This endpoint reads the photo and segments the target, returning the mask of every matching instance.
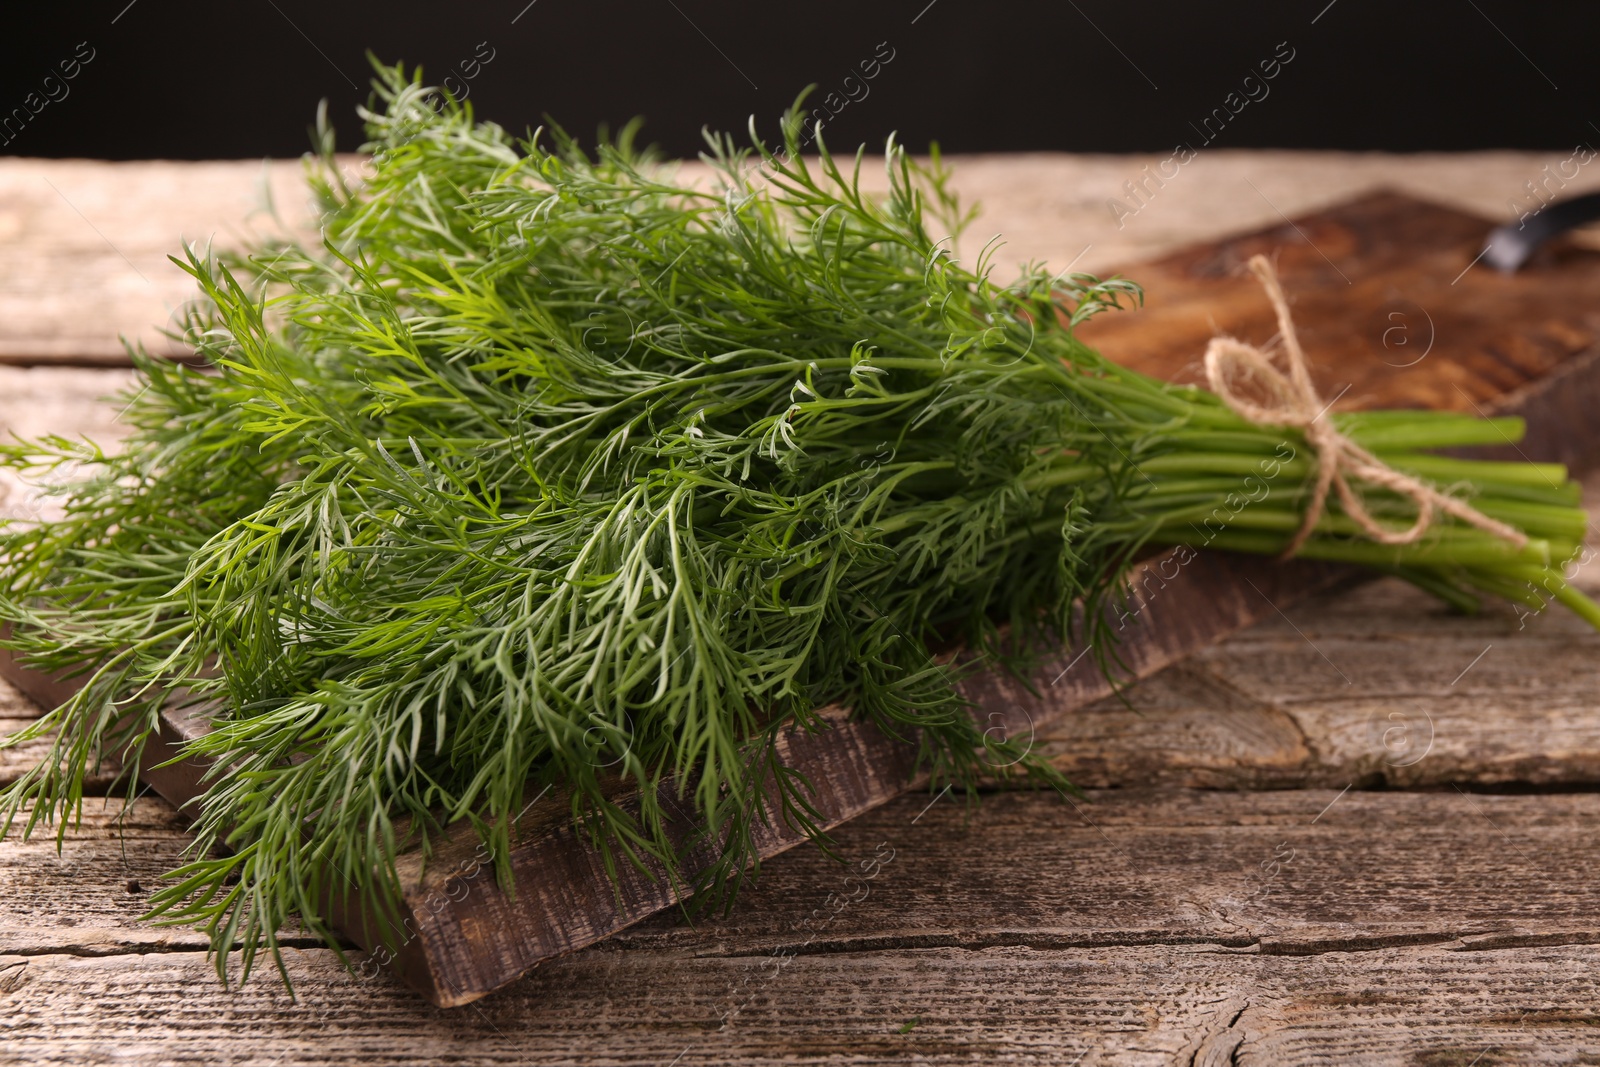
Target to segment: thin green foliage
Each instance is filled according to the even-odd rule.
[[[232,261],[192,251],[179,262],[209,299],[186,330],[203,370],[137,356],[140,381],[126,413],[136,432],[114,456],[58,439],[8,445],[3,463],[29,478],[75,464],[59,520],[6,526],[1,607],[13,647],[37,667],[81,676],[84,689],[9,742],[53,736],[51,754],[3,795],[6,825],[66,824],[102,756],[136,757],[164,711],[205,708],[217,727],[185,752],[213,762],[191,857],[153,899],[153,915],[207,930],[221,970],[237,948],[244,973],[291,914],[331,940],[327,902],[337,895],[392,910],[399,853],[431,847],[447,825],[468,819],[502,863],[526,797],[553,786],[612,864],[662,864],[704,900],[726,900],[755,869],[769,784],[787,821],[818,838],[809,783],[774,765],[781,733],[824,729],[818,708],[839,703],[915,745],[934,777],[969,787],[995,765],[1068,789],[1044,760],[975,726],[946,650],[965,646],[969,668],[1009,658],[1043,637],[1090,645],[1114,671],[1116,636],[1105,620],[1132,560],[1150,545],[1204,540],[1208,517],[1229,510],[1217,546],[1276,553],[1297,526],[1311,459],[1297,433],[1246,424],[1204,391],[1161,384],[1107,362],[1073,337],[1073,325],[1139,296],[1132,283],[1027,269],[1008,286],[956,261],[946,240],[964,220],[941,169],[888,146],[886,197],[860,192],[863,158],[801,160],[795,122],[781,153],[710,139],[719,185],[687,188],[633,148],[632,131],[588,154],[558,130],[519,143],[398,69],[379,68],[378,106],[365,114],[376,164],[360,184],[343,179],[327,132],[312,177],[325,209],[323,246],[273,245]],[[1558,573],[1584,532],[1569,482],[1428,455],[1422,450],[1482,440],[1486,424],[1455,415],[1349,416],[1345,430],[1523,527],[1535,539],[1521,551],[1449,521],[1405,549],[1370,545],[1333,506],[1303,553],[1391,569],[1466,607],[1475,588],[1525,599],[1528,580],[1588,613]],[[1242,476],[1277,457],[1271,492],[1236,510]],[[1407,503],[1372,493],[1376,512],[1404,522]],[[682,811],[705,828],[689,843],[669,832]]]

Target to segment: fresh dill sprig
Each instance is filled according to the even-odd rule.
[[[37,667],[81,676],[83,690],[12,741],[55,735],[50,755],[4,794],[5,825],[65,821],[81,804],[83,775],[107,755],[134,761],[166,710],[206,707],[216,726],[185,753],[212,762],[191,857],[153,899],[153,915],[207,930],[221,971],[236,948],[245,972],[291,914],[331,941],[326,902],[334,895],[393,910],[396,857],[468,819],[502,860],[529,787],[555,786],[611,863],[663,863],[707,899],[726,899],[755,868],[764,787],[779,789],[795,825],[815,836],[807,783],[773,767],[779,732],[823,728],[816,709],[838,701],[915,746],[934,777],[969,786],[997,765],[1067,788],[1043,758],[979,732],[945,651],[963,644],[980,666],[1050,634],[1115,656],[1099,610],[1147,545],[1194,542],[1219,506],[1238,514],[1216,546],[1277,553],[1297,528],[1311,463],[1299,434],[1247,424],[1205,391],[1159,383],[1109,363],[1073,337],[1073,325],[1140,295],[1132,283],[1027,269],[1008,286],[958,262],[944,243],[963,218],[937,159],[920,165],[890,142],[886,197],[860,192],[863,158],[802,160],[793,121],[781,152],[710,138],[717,187],[682,186],[622,136],[588,154],[559,130],[518,142],[398,68],[381,68],[368,124],[373,173],[346,182],[326,134],[312,177],[324,209],[322,247],[276,244],[232,261],[191,251],[180,261],[209,300],[184,333],[206,365],[189,369],[139,355],[127,447],[110,456],[58,438],[6,446],[3,463],[27,476],[70,462],[90,472],[64,489],[60,521],[8,524],[0,542],[0,608],[11,646]],[[1344,431],[1530,533],[1526,549],[1445,520],[1420,544],[1395,549],[1361,540],[1334,504],[1301,554],[1391,569],[1464,606],[1474,589],[1541,602],[1545,592],[1597,618],[1559,576],[1584,530],[1566,472],[1442,459],[1423,452],[1519,427],[1411,412],[1344,418]],[[718,862],[695,872],[668,831],[679,805],[691,807]],[[1243,473],[1275,461],[1274,491],[1235,510]],[[1407,503],[1373,490],[1374,512],[1403,519]],[[616,803],[618,779],[639,788],[637,811]]]

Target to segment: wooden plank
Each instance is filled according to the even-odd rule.
[[[93,370],[81,368],[36,367],[28,368],[0,366],[0,435],[6,440],[57,435],[72,439],[85,438],[107,448],[114,448],[128,430],[117,418],[122,408],[105,400],[127,389],[132,374],[124,369]],[[34,486],[24,484],[8,471],[0,471],[0,516],[19,518],[51,516],[51,501]]]
[[[172,951],[204,952],[209,944],[205,936],[187,927],[161,927],[143,920],[150,894],[159,886],[163,875],[185,861],[192,844],[189,818],[158,797],[145,795],[126,807],[119,796],[87,799],[78,818],[69,820],[58,846],[56,824],[42,826],[30,840],[9,839],[0,851],[0,953],[19,955],[63,953],[81,956]],[[321,947],[322,939],[303,934],[297,924],[286,931],[288,943],[296,947]]]
[[[1097,794],[1078,812],[1033,793],[990,796],[971,812],[947,798],[902,797],[842,829],[839,849],[854,871],[876,855],[875,877],[846,882],[847,869],[809,849],[775,859],[733,916],[686,925],[667,913],[616,939],[544,965],[527,979],[461,1012],[423,1007],[381,967],[345,973],[322,948],[288,953],[297,1001],[267,976],[235,992],[221,989],[202,953],[178,944],[136,956],[17,951],[0,940],[0,1028],[8,1052],[27,1062],[419,1063],[792,1063],[797,1058],[949,1062],[1366,1064],[1577,1063],[1596,1049],[1600,893],[1588,871],[1587,847],[1600,796],[1303,791],[1256,793],[1148,789]]]
[[[1461,782],[1544,787],[1580,786],[1600,781],[1600,668],[1593,631],[1566,613],[1524,614],[1515,607],[1492,605],[1479,617],[1458,616],[1405,582],[1385,580],[1315,598],[1243,631],[1130,689],[1127,704],[1108,698],[1061,718],[1039,733],[1040,744],[1056,766],[1085,786],[1113,787],[1143,783],[1218,788],[1342,787],[1352,782],[1414,788]],[[1591,564],[1573,579],[1592,594],[1600,584],[1600,569]],[[1600,488],[1591,479],[1589,500],[1600,500]]]
[[[116,163],[9,159],[0,162],[0,235],[8,250],[0,266],[0,362],[126,364],[120,334],[169,356],[184,352],[159,332],[175,325],[194,293],[193,281],[167,259],[191,242],[232,248],[281,230],[261,210],[271,196],[290,225],[302,225],[308,213],[299,162],[240,161],[189,163],[150,161]]]
[[[0,789],[14,783],[20,775],[42,762],[49,750],[50,738],[42,738],[0,749]],[[0,682],[0,737],[8,737],[31,724],[39,713],[39,706],[6,683]],[[102,796],[111,790],[117,775],[115,768],[104,768],[86,775],[83,787],[86,796]]]
[[[131,371],[123,369],[104,369],[0,366],[0,430],[8,440],[15,436],[30,438],[56,433],[70,438],[85,437],[109,447],[119,441],[127,429],[117,418],[121,407],[106,400],[126,389],[133,379]]]
[[[141,921],[151,891],[159,885],[161,876],[181,863],[192,839],[186,831],[190,820],[160,799],[142,799],[125,809],[120,798],[87,799],[80,821],[68,827],[58,851],[54,825],[39,830],[30,841],[8,840],[0,858],[0,951],[18,955],[49,953],[93,955],[185,949],[203,953],[207,939],[188,928],[163,928]]]
[[[1600,793],[1513,795],[1438,791],[1280,790],[1261,792],[1137,788],[1094,792],[1075,805],[1033,791],[990,794],[972,808],[951,797],[907,796],[853,822],[838,833],[839,863],[814,850],[798,850],[770,864],[734,914],[688,921],[668,911],[605,943],[619,951],[641,948],[684,955],[753,954],[803,946],[806,953],[1027,944],[1040,948],[1199,943],[1289,955],[1465,939],[1504,945],[1560,940],[1583,944],[1600,938],[1600,889],[1589,876],[1587,836],[1600,809]],[[852,899],[834,917],[803,921],[832,894]]]
[[[13,985],[0,1026],[9,1053],[28,1064],[219,1064],[286,1067],[344,1062],[383,1065],[671,1064],[677,1067],[815,1062],[1045,1065],[1084,1064],[1165,1067],[1172,1064],[1439,1067],[1594,1063],[1600,949],[1584,945],[1471,952],[1425,945],[1295,957],[1238,954],[1185,946],[1041,951],[1009,946],[982,950],[930,949],[803,957],[763,984],[776,965],[746,958],[649,960],[618,953],[558,962],[547,973],[466,1012],[441,1013],[385,989],[361,988],[323,951],[292,954],[299,1002],[253,986],[238,994],[222,991],[198,953],[156,953],[138,957],[0,956],[0,981]],[[723,1014],[738,1008],[731,1025],[720,1029]]]

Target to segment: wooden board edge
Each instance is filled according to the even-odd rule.
[[[486,870],[493,856],[466,852],[469,835],[440,849],[404,896],[409,933],[396,963],[403,977],[435,1004],[446,1007],[467,1004],[519,978],[539,964],[597,942],[681,900],[675,885],[660,872],[624,871],[620,898],[598,852],[562,818],[563,801],[545,800],[523,821],[543,829],[517,841],[507,858],[516,892],[506,892]],[[1221,639],[1225,635],[1339,583],[1365,577],[1350,568],[1297,561],[1281,565],[1257,558],[1179,548],[1138,564],[1127,603],[1107,605],[1107,620],[1129,635],[1121,650],[1127,682],[1144,677]],[[830,730],[813,735],[791,735],[780,740],[782,765],[828,786],[813,797],[828,830],[898,796],[925,780],[912,772],[910,744],[888,739],[869,723],[850,720],[844,708],[826,709]],[[962,687],[982,725],[1027,737],[1074,709],[1113,692],[1113,683],[1079,650],[1051,650],[1027,681],[992,670],[978,674]],[[768,828],[758,848],[764,861],[807,840],[768,807]]]
[[[1464,451],[1477,458],[1563,463],[1572,471],[1591,469],[1600,459],[1600,345],[1564,361],[1553,373],[1511,392],[1486,407],[1485,414],[1521,416],[1526,422],[1526,434],[1520,443]]]

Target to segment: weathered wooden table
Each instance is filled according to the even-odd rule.
[[[731,915],[690,925],[667,913],[463,1009],[432,1009],[385,973],[350,975],[313,939],[288,939],[297,1000],[263,972],[241,991],[221,988],[195,934],[139,923],[149,886],[185,849],[184,820],[162,801],[91,803],[58,854],[49,837],[0,843],[0,1063],[677,1063],[840,1061],[1417,1064],[1600,1063],[1600,884],[1592,873],[1593,832],[1600,823],[1600,641],[1565,615],[1452,617],[1408,586],[1383,580],[1299,606],[1139,685],[1129,708],[1112,700],[1079,712],[1041,741],[1092,798],[1076,806],[1029,793],[993,795],[971,810],[937,794],[902,798],[839,831],[842,856],[877,871],[864,885],[810,849],[776,858]],[[263,180],[291,219],[299,206],[293,164],[98,164],[3,161],[0,180],[0,428],[115,438],[117,408],[96,400],[119,387],[117,332],[160,343],[154,331],[190,294],[165,257],[180,240],[238,240]],[[958,185],[988,205],[972,236],[1006,232],[1011,256],[1091,269],[1135,261],[1200,238],[1270,222],[1382,183],[1502,219],[1551,157],[1506,153],[1451,157],[1216,152],[1197,159],[1119,228],[1105,202],[1154,158],[1032,156],[958,161]],[[0,730],[12,730],[38,711],[0,682]],[[37,746],[0,753],[0,782],[10,781],[40,753]],[[32,506],[16,488],[0,507]]]

